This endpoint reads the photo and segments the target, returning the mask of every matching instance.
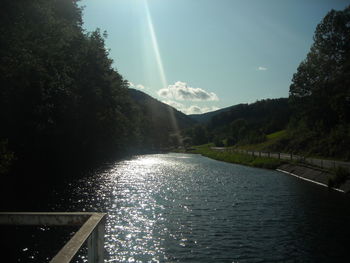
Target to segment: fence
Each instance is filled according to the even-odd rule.
[[[104,213],[85,213],[81,212],[73,213],[53,213],[48,212],[30,213],[20,212],[16,213],[12,212],[0,212],[0,225],[29,225],[36,226],[34,225],[57,226],[81,226],[75,234],[54,257],[49,263],[69,263],[87,240],[88,248],[88,263],[102,263],[104,260],[104,238],[106,214]]]
[[[243,150],[221,147],[212,147],[212,149],[219,151],[233,151],[241,153],[248,154],[253,156],[264,157],[275,158],[279,159],[297,161],[310,164],[316,166],[320,166],[318,167],[329,169],[341,167],[349,171],[350,171],[350,162],[345,162],[332,160],[328,160],[315,158],[311,158],[291,153],[275,153],[271,152],[251,151]]]

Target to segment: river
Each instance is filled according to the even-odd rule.
[[[68,182],[65,186],[54,191],[48,201],[52,211],[102,211],[108,213],[105,238],[106,258],[107,262],[342,262],[348,255],[348,246],[350,238],[350,200],[347,196],[279,172],[220,162],[199,155],[170,153],[136,156],[132,158],[107,165],[88,177]]]

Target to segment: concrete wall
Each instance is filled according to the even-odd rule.
[[[327,187],[328,187],[328,181],[333,175],[330,173],[326,171],[319,169],[300,165],[288,164],[284,164],[280,166],[277,170],[297,177],[301,179]],[[346,182],[337,189],[334,190],[340,191],[346,193],[350,192],[350,180]]]

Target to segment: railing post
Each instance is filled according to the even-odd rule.
[[[104,217],[101,221],[91,234],[88,240],[88,263],[103,263],[104,261],[104,245],[105,225],[105,219]]]
[[[280,153],[278,153],[278,159],[280,159]]]
[[[96,247],[96,234],[94,230],[89,237],[87,242],[88,246],[88,263],[95,263],[96,261],[97,254]]]

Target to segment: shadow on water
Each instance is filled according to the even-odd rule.
[[[350,221],[350,196],[336,191],[332,190],[294,178],[288,178],[289,175],[280,175],[287,177],[288,181],[288,186],[294,194],[288,199],[286,204],[294,217],[290,222],[293,231],[287,232],[295,241],[295,250],[307,260],[311,256],[312,262],[344,262],[344,258],[348,253],[348,249],[346,245],[350,239],[350,230],[345,223]]]
[[[59,164],[42,165],[23,164],[9,175],[1,177],[0,196],[1,204],[0,211],[15,212],[68,212],[83,211],[78,208],[70,208],[69,202],[71,193],[67,193],[67,187],[73,181],[88,177],[100,173],[103,169],[118,161],[124,160],[131,157],[108,159],[85,163],[81,163],[67,164],[63,166]],[[48,262],[64,245],[78,229],[77,227],[63,226],[0,226],[1,239],[0,240],[0,253],[7,262]],[[61,203],[60,210],[54,205]],[[81,253],[86,255],[86,246]]]
[[[129,159],[135,154],[140,154],[139,150],[137,153],[131,152],[122,156],[118,155],[101,159],[96,158],[90,159],[77,158],[70,160],[61,159],[56,162],[50,158],[45,161],[39,160],[34,160],[27,162],[23,162],[19,165],[10,174],[1,177],[0,192],[1,203],[0,207],[0,211],[50,211],[54,208],[48,206],[48,200],[52,195],[52,191],[64,191],[64,187],[72,181],[82,178],[92,176],[96,174],[117,162]],[[145,150],[140,152],[144,154],[154,153],[155,152]]]

